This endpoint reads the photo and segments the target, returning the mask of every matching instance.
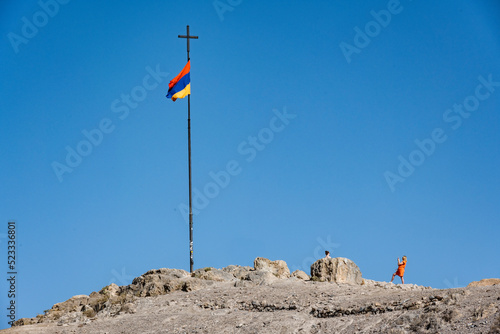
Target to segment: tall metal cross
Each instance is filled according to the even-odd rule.
[[[190,114],[190,93],[188,96],[188,153],[189,175],[189,223],[190,253],[190,272],[193,273],[193,266],[194,262],[193,257],[193,224],[192,201],[192,192],[191,169],[191,137]],[[189,25],[187,25],[187,35],[178,35],[178,38],[187,38],[187,56],[188,62],[190,59],[189,53],[190,51],[190,39],[198,39],[198,36],[191,36],[189,33]]]
[[[198,36],[191,36],[189,33],[189,25],[187,25],[187,34],[185,35],[178,35],[178,38],[186,38],[187,40],[187,56],[188,62],[190,59],[189,53],[190,51],[190,39],[198,39]]]

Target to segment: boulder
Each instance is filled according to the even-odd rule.
[[[194,271],[193,276],[194,277],[207,280],[218,281],[222,282],[227,281],[225,282],[233,281],[235,280],[235,276],[230,273],[226,272],[226,271],[214,268],[209,267],[202,269],[198,269]]]
[[[296,277],[296,278],[304,280],[308,280],[310,279],[309,275],[308,275],[303,271],[299,270],[295,270],[291,275],[292,277]]]
[[[236,279],[243,280],[249,272],[253,270],[254,269],[248,266],[230,265],[222,269],[225,272],[232,274]]]
[[[281,279],[290,277],[290,272],[288,267],[285,261],[281,260],[271,261],[269,259],[258,257],[254,261],[254,269],[257,271],[264,271],[272,273],[276,277]]]
[[[182,289],[185,280],[191,278],[191,275],[187,272],[183,270],[162,268],[162,269],[151,270],[140,276],[133,279],[132,284],[131,284],[124,288],[127,293],[132,293],[133,295],[143,297],[163,295],[174,291]]]
[[[269,271],[262,271],[258,270],[260,271],[254,271],[250,272],[246,275],[245,280],[250,281],[255,284],[258,285],[269,285],[273,283],[279,279],[274,275],[274,274]]]
[[[37,323],[36,318],[23,318],[16,320],[13,324],[13,326],[21,326],[35,324]]]
[[[55,304],[54,303],[53,307],[49,310],[52,311],[73,312],[78,311],[85,305],[87,304],[89,300],[89,296],[85,295],[76,295],[66,301]]]
[[[337,258],[321,258],[311,265],[311,279],[324,282],[325,281],[340,283],[346,283],[359,285],[363,284],[362,274],[358,266],[352,261],[346,258],[339,257]]]
[[[483,279],[479,281],[474,281],[468,284],[467,287],[486,286],[490,286],[500,284],[500,279],[496,278],[491,278],[489,279]]]
[[[111,284],[103,288],[99,291],[100,294],[109,296],[109,297],[113,296],[117,296],[119,295],[121,291],[120,287],[115,284],[116,283],[111,283]]]
[[[147,271],[146,273],[141,276],[145,276],[148,275],[159,274],[169,276],[173,278],[179,278],[190,277],[191,275],[187,271],[180,269],[179,269],[159,268],[161,269],[155,269]]]

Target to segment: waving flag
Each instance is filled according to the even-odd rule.
[[[178,98],[183,98],[190,94],[190,59],[183,69],[171,82],[170,80],[168,93],[165,97],[170,98],[174,101]]]

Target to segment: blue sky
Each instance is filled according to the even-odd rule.
[[[334,256],[348,257],[359,266],[365,278],[388,281],[395,270],[397,256],[408,255],[405,282],[440,288],[458,287],[479,279],[500,276],[499,268],[500,144],[500,4],[496,1],[332,1],[271,3],[267,1],[130,1],[3,1],[0,7],[1,48],[0,133],[0,219],[3,275],[7,276],[7,221],[17,222],[17,317],[31,317],[76,294],[87,294],[113,282],[123,286],[151,268],[189,268],[189,234],[183,211],[188,201],[187,147],[187,99],[172,101],[165,98],[169,82],[186,63],[186,40],[176,37],[189,29],[200,38],[191,42],[191,89],[193,185],[195,195],[194,240],[195,268],[252,265],[255,256],[285,260],[291,270],[309,271],[310,264],[328,249]],[[7,286],[2,279],[2,311],[7,306]],[[6,316],[1,317],[2,328],[7,326]]]

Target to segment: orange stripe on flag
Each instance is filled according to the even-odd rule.
[[[170,89],[185,75],[190,72],[190,59],[183,69],[175,78],[170,81],[169,85],[169,89]]]

